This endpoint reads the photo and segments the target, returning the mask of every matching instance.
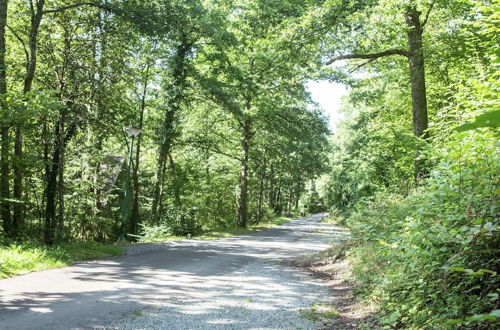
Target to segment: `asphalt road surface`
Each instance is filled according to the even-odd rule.
[[[277,329],[318,328],[318,324],[304,317],[302,312],[319,300],[328,300],[328,288],[318,279],[314,279],[299,269],[287,265],[286,260],[299,254],[316,252],[327,248],[329,242],[345,235],[334,226],[319,222],[321,214],[296,220],[277,227],[247,235],[208,241],[194,239],[158,245],[157,250],[140,253],[126,255],[95,261],[80,263],[64,268],[37,272],[0,281],[0,329],[138,329]]]

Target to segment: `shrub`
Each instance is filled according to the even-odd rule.
[[[379,315],[381,324],[388,327],[421,328],[494,328],[499,319],[498,294],[500,262],[496,254],[500,247],[498,220],[500,209],[498,201],[500,164],[496,150],[498,143],[470,136],[448,144],[442,158],[426,183],[406,196],[384,191],[360,202],[347,221],[352,230],[356,246],[349,255],[355,262],[354,273],[360,283],[359,292],[382,307]]]

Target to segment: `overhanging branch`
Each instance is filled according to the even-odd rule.
[[[406,50],[398,49],[390,49],[392,50],[388,50],[381,52],[377,53],[363,54],[349,54],[345,55],[337,56],[331,59],[324,64],[328,65],[334,63],[335,61],[349,59],[365,59],[374,60],[383,57],[395,55],[399,55],[401,56],[408,57],[408,53]]]
[[[422,28],[425,26],[429,18],[431,12],[436,1],[434,0],[430,5],[425,16],[425,18],[422,24],[421,23]]]
[[[84,6],[88,6],[97,8],[110,11],[113,9],[109,6],[108,6],[95,2],[82,2],[84,3],[80,3],[66,6],[58,8],[45,10],[44,9],[43,14],[48,14],[62,12],[66,10],[67,10]]]
[[[20,43],[23,48],[25,55],[27,63],[28,62],[30,57],[30,55],[27,49],[26,44],[23,39],[19,36],[15,30],[8,25],[6,25],[6,26]]]

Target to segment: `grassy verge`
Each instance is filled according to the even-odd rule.
[[[39,244],[32,243],[30,244],[16,244],[8,246],[0,246],[0,279],[9,277],[47,269],[63,267],[71,264],[76,261],[80,261],[101,258],[122,253],[122,249],[114,245],[85,242],[75,242],[63,244],[53,247],[49,247]]]
[[[73,242],[50,247],[35,243],[14,244],[6,246],[0,246],[0,279],[18,275],[26,274],[31,272],[67,266],[76,261],[82,261],[102,258],[123,253],[123,248],[115,245],[86,242]],[[264,223],[250,225],[246,228],[229,228],[203,231],[199,235],[192,237],[199,239],[210,240],[247,234],[276,226],[292,220],[292,218],[279,217]],[[148,237],[142,237],[141,242],[152,242],[169,241],[186,239],[186,237],[180,236],[169,235],[165,233],[160,229],[152,228],[152,234]]]
[[[139,243],[149,243],[180,240],[190,238],[208,240],[212,240],[248,234],[254,232],[260,231],[269,228],[285,223],[293,219],[294,218],[278,217],[271,220],[257,224],[251,224],[246,227],[247,228],[233,227],[204,230],[191,237],[172,235],[168,226],[162,224],[150,226],[142,226],[143,234],[137,237]]]
[[[259,231],[270,228],[283,224],[292,220],[292,218],[282,217],[278,217],[274,219],[267,222],[256,224],[252,224],[245,228],[236,227],[205,231],[198,235],[194,237],[199,239],[210,240],[242,235],[250,233]]]

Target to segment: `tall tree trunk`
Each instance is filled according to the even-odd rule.
[[[256,222],[258,223],[262,221],[263,213],[263,207],[262,207],[264,196],[264,182],[266,170],[266,160],[264,157],[264,162],[261,169],[260,173],[259,182],[259,190],[258,205],[257,220]]]
[[[297,179],[296,183],[295,194],[295,200],[294,205],[295,203],[295,209],[298,210],[299,206],[300,194],[301,186],[299,181]]]
[[[162,190],[163,190],[166,168],[166,164],[168,155],[170,151],[170,147],[173,139],[174,112],[169,110],[165,114],[163,129],[164,136],[159,147],[157,167],[156,176],[153,192],[153,198],[151,214],[151,218],[152,222],[157,222],[161,215],[159,211],[163,198]]]
[[[405,8],[404,14],[408,30],[407,34],[408,50],[398,49],[391,49],[376,53],[366,54],[348,54],[335,57],[326,62],[327,65],[339,60],[352,59],[365,59],[372,61],[382,57],[397,55],[406,57],[409,62],[412,102],[413,124],[413,131],[415,136],[425,140],[429,139],[428,126],[427,99],[426,96],[425,73],[423,42],[423,33],[425,25],[434,4],[430,5],[422,23],[421,18],[421,12],[417,10],[416,4],[412,0]],[[422,157],[422,152],[421,148],[417,148],[415,155],[415,178],[417,182],[420,177],[427,175],[427,170],[425,166],[425,161]]]
[[[423,32],[423,27],[420,20],[421,11],[420,13],[413,4],[407,7],[405,16],[408,27],[408,45],[409,47],[408,54],[410,69],[411,90],[412,98],[413,126],[414,135],[424,139],[428,139],[429,135],[427,131],[428,127],[428,119],[426,94],[425,73],[423,46],[422,36]],[[424,161],[421,157],[421,152],[417,149],[417,156],[415,162],[415,178],[417,179],[426,174]]]
[[[58,172],[57,192],[58,200],[58,211],[56,223],[56,239],[60,241],[64,238],[64,217],[65,213],[64,196],[64,181],[65,159],[66,143],[64,143],[64,140],[59,140],[60,144],[60,160]],[[64,110],[61,119],[61,132],[65,132],[65,119]]]
[[[9,175],[9,126],[4,126],[0,127],[1,133],[0,170],[0,214],[4,231],[9,235],[11,232],[11,221],[10,204],[8,200],[10,198]],[[0,0],[0,104],[1,112],[4,114],[8,113],[6,98],[7,88],[7,77],[5,57],[6,55],[6,47],[5,30],[7,22],[7,16],[8,0]]]
[[[274,209],[277,214],[282,214],[281,196],[282,190],[282,183],[281,178],[278,182],[278,186],[275,197],[275,202]]]
[[[270,167],[269,182],[269,188],[268,205],[270,209],[274,210],[275,204],[275,195],[274,188],[275,190],[274,183],[274,168],[272,162]]]
[[[132,174],[132,178],[134,190],[133,203],[131,217],[131,233],[135,235],[138,231],[139,219],[139,195],[140,189],[138,173],[140,158],[141,143],[142,139],[142,134],[138,134],[137,141],[135,157],[135,161],[133,165]],[[144,119],[144,114],[146,106],[146,101],[148,84],[149,80],[150,62],[146,63],[146,70],[144,79],[143,88],[141,99],[139,122],[138,127],[142,130]]]
[[[45,221],[44,228],[44,241],[46,245],[54,245],[54,238],[56,223],[56,201],[57,179],[60,163],[61,139],[60,123],[57,122],[54,134],[52,155],[49,166],[45,191],[46,199]]]
[[[181,203],[180,194],[181,196],[180,186],[177,180],[176,179],[176,166],[173,159],[172,154],[169,154],[168,159],[169,157],[169,163],[170,171],[172,179],[174,182],[174,205],[177,209],[181,207]]]
[[[183,37],[177,47],[176,52],[173,58],[173,67],[172,74],[173,82],[168,88],[171,94],[167,102],[159,149],[155,184],[153,190],[153,199],[151,213],[151,220],[156,223],[161,215],[160,208],[161,210],[165,171],[167,163],[167,158],[170,153],[171,145],[175,136],[175,117],[180,108],[184,93],[187,75],[188,59],[191,49],[191,44]]]
[[[46,203],[44,233],[44,242],[48,245],[53,245],[55,241],[55,231],[58,224],[56,213],[56,201],[58,186],[58,177],[60,178],[61,173],[62,159],[63,153],[66,146],[70,139],[75,135],[77,127],[74,122],[68,129],[66,133],[63,131],[62,120],[64,120],[63,114],[59,119],[55,127],[53,138],[53,143],[52,154],[48,168],[47,179],[45,191]]]
[[[39,29],[42,19],[45,0],[38,0],[36,3],[36,8],[31,8],[31,23],[29,35],[29,55],[24,82],[24,87],[23,91],[26,96],[31,90],[34,77],[36,70],[38,41],[37,41]],[[14,178],[13,197],[20,201],[22,200],[23,184],[23,170],[24,166],[23,161],[23,141],[22,124],[18,123],[16,126],[15,135],[14,156],[15,154],[14,171]],[[14,206],[13,220],[12,221],[13,228],[19,228],[23,223],[24,203],[16,203]]]
[[[250,143],[252,136],[252,123],[250,119],[245,119],[242,124],[243,130],[243,134],[241,142],[241,148],[242,153],[241,157],[240,170],[239,182],[237,198],[238,202],[237,207],[237,225],[243,228],[247,226],[248,210],[247,206],[248,204],[248,171],[249,149]],[[249,106],[249,102],[247,102],[247,107]]]
[[[14,174],[13,197],[17,200],[13,207],[13,212],[12,225],[13,235],[17,235],[16,228],[22,227],[23,217],[24,203],[22,203],[23,183],[23,149],[22,151],[23,143],[23,136],[20,124],[18,124],[15,130],[14,153],[14,159],[15,161],[13,167]]]

